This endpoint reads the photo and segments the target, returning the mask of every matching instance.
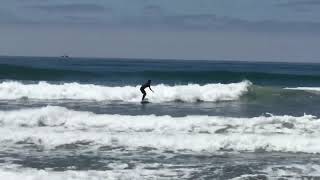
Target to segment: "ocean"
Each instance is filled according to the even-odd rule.
[[[264,179],[320,179],[320,64],[218,61],[135,59],[62,58],[36,57],[0,57],[0,179],[57,180],[91,180],[118,179],[125,180],[138,179],[234,179],[241,180]],[[148,79],[152,80],[151,88],[155,91],[146,90],[149,103],[145,104],[140,103],[142,95],[139,89]]]

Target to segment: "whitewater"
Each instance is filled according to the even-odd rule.
[[[320,91],[320,87],[297,87],[291,88],[288,87],[284,89],[293,90],[308,91],[315,92],[319,92]]]
[[[129,148],[148,147],[162,150],[166,150],[214,151],[221,151],[225,150],[242,151],[269,151],[292,152],[320,153],[320,146],[318,142],[320,139],[320,134],[318,130],[320,127],[320,120],[313,116],[307,115],[301,117],[285,116],[263,116],[251,118],[214,117],[210,116],[192,116],[178,117],[149,115],[139,116],[96,114],[89,112],[80,112],[71,110],[61,107],[49,107],[22,110],[8,111],[0,111],[0,121],[1,125],[0,132],[0,141],[4,144],[27,144],[31,143],[51,149],[68,144],[75,144],[85,142],[92,147],[98,148],[102,146],[126,146]]]
[[[4,159],[5,163],[0,165],[0,178],[20,179],[25,176],[31,179],[51,179],[55,180],[70,179],[156,179],[160,178],[169,179],[192,179],[198,177],[213,177],[203,174],[211,169],[216,169],[213,178],[226,173],[223,177],[227,178],[236,177],[236,179],[260,178],[268,174],[268,177],[276,178],[285,177],[299,178],[302,172],[312,177],[320,176],[320,168],[314,156],[320,153],[320,134],[318,130],[320,126],[320,119],[311,115],[306,115],[298,117],[292,116],[278,116],[270,114],[251,118],[242,118],[219,116],[190,115],[182,117],[147,115],[96,114],[92,112],[71,110],[63,107],[53,106],[48,107],[0,111],[0,146],[3,151],[9,152]],[[256,153],[254,159],[263,160],[267,155],[271,160],[268,164],[258,166],[257,171],[240,170],[237,177],[226,174],[227,169],[221,168],[221,164],[217,166],[214,162],[226,156],[237,157],[236,163],[241,164],[243,160],[252,158],[249,153]],[[307,167],[290,160],[291,153],[306,153],[306,162],[310,156],[314,160],[308,163]],[[289,153],[288,163],[273,165],[271,161],[277,153]],[[95,160],[86,164],[87,168],[71,163],[67,163],[68,158],[78,159],[85,158],[91,158]],[[24,167],[29,159],[36,158],[33,167]],[[56,170],[55,161],[62,161],[63,171]],[[153,161],[148,160],[137,160],[146,158],[150,155],[155,156]],[[192,158],[183,164],[179,164],[180,159]],[[198,163],[204,158],[208,161],[202,165]],[[110,161],[104,158],[109,157],[120,157]],[[41,165],[44,169],[33,168]],[[99,167],[94,163],[98,159]],[[226,160],[224,166],[230,166]],[[28,152],[25,156],[23,152]]]
[[[85,100],[108,101],[137,102],[141,102],[141,94],[139,86],[133,86],[113,87],[89,84],[70,83],[56,84],[52,84],[45,82],[41,82],[34,84],[26,84],[14,81],[12,82],[4,82],[0,83],[0,99],[18,99],[22,98],[39,99],[74,99]],[[152,86],[156,93],[149,93],[148,98],[151,102],[160,103],[160,102],[181,101],[187,102],[206,101],[208,102],[236,100],[242,95],[246,93],[251,84],[249,81],[244,81],[239,83],[223,84],[211,84],[201,85],[195,84],[170,86],[162,84]]]

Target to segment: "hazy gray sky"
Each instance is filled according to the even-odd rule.
[[[240,60],[275,61],[309,61],[320,62],[320,0],[103,0],[2,0],[0,8],[0,55],[59,56],[66,53],[72,56],[107,57],[191,59]]]

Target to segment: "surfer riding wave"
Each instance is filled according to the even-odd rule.
[[[155,92],[151,89],[150,85],[151,87],[151,80],[148,80],[147,82],[140,87],[140,90],[142,93],[143,94],[142,101],[144,101],[146,94],[145,88],[149,87],[149,89],[153,92]]]

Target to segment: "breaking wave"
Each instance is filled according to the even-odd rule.
[[[215,152],[216,151],[269,151],[292,152],[320,153],[320,135],[319,131],[320,125],[320,121],[316,116],[306,115],[300,117],[288,116],[278,116],[268,115],[251,118],[243,118],[208,116],[194,116],[176,117],[166,116],[144,115],[131,116],[127,115],[119,115],[97,114],[90,112],[83,112],[70,110],[62,107],[47,106],[42,108],[27,109],[8,111],[0,111],[0,145],[10,146],[28,144],[34,144],[49,149],[53,149],[70,145],[89,145],[96,148],[107,146],[113,147],[124,146],[130,148],[148,147],[163,150],[169,149],[174,151],[187,150],[198,152],[203,151]]]
[[[141,93],[138,86],[133,86],[113,87],[89,84],[70,83],[56,84],[52,84],[45,82],[41,82],[34,84],[24,84],[20,82],[12,81],[10,82],[4,82],[0,83],[0,99],[17,99],[21,98],[40,99],[81,99],[85,100],[108,101],[139,102],[141,99]],[[188,102],[205,101],[209,102],[224,101],[236,100],[248,91],[251,84],[248,80],[243,82],[227,84],[212,84],[202,85],[194,84],[170,86],[162,84],[153,86],[155,93],[148,93],[148,99],[152,102],[166,102],[179,101]]]
[[[307,91],[316,92],[320,92],[320,87],[296,87],[294,88],[286,88],[284,89],[291,90],[296,90]]]

